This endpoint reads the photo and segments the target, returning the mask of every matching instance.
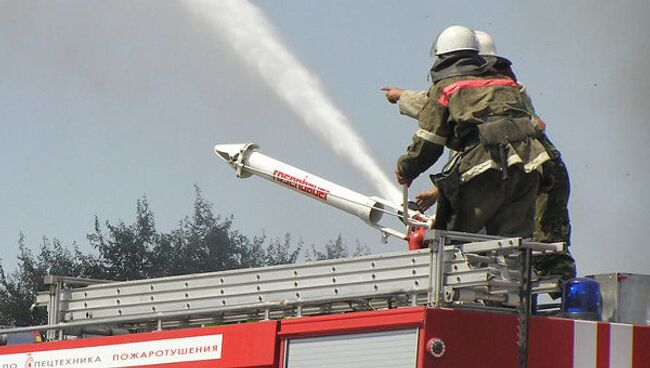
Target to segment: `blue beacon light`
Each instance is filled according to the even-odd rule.
[[[594,280],[586,278],[574,278],[569,280],[564,284],[562,296],[562,315],[567,318],[600,321],[601,311],[601,297],[599,284]]]

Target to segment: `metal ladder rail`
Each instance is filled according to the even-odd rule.
[[[529,242],[516,238],[506,238],[476,234],[459,233],[431,230],[425,238],[431,243],[431,248],[414,252],[400,252],[342,259],[262,268],[170,277],[158,279],[107,283],[102,280],[83,280],[88,286],[65,290],[60,287],[64,284],[84,284],[77,279],[67,278],[53,279],[59,286],[51,288],[45,299],[42,294],[37,305],[46,306],[51,317],[47,325],[13,330],[20,331],[30,331],[39,330],[58,331],[58,338],[62,337],[63,330],[85,326],[117,325],[130,323],[147,325],[156,324],[159,329],[165,324],[171,326],[208,320],[212,318],[239,318],[243,316],[256,314],[265,318],[283,316],[287,313],[298,315],[317,313],[328,308],[312,304],[344,303],[348,300],[379,299],[383,297],[387,300],[382,306],[391,307],[391,299],[405,296],[413,301],[397,305],[466,306],[478,296],[503,301],[520,292],[512,280],[488,280],[490,268],[480,269],[477,265],[498,263],[496,257],[507,255],[512,258],[515,253],[527,248],[536,252],[553,252],[561,250],[561,246]],[[263,278],[274,272],[283,274],[275,280],[281,283],[325,280],[325,275],[330,278],[365,275],[368,279],[360,284],[372,285],[370,292],[366,286],[360,293],[352,281],[344,287],[351,286],[353,292],[336,293],[336,281],[314,286],[315,290],[325,289],[331,291],[332,295],[318,298],[301,296],[276,300],[261,297],[258,301],[231,305],[211,305],[195,308],[178,308],[166,311],[156,310],[121,315],[81,316],[70,311],[70,304],[76,302],[72,295],[89,301],[106,299],[119,306],[106,307],[114,312],[120,309],[121,298],[143,293],[143,288],[154,288],[144,293],[144,297],[156,296],[160,288],[164,294],[166,284],[177,282],[186,287],[197,282],[227,284],[224,279],[243,278],[232,285],[265,285]],[[400,277],[383,279],[377,277],[381,272],[400,273]],[[403,287],[394,287],[389,294],[382,294],[390,282],[396,282]],[[545,289],[541,283],[533,283],[528,293]],[[453,266],[460,263],[468,265],[462,272],[453,271]],[[455,300],[447,294],[463,294],[466,300]],[[354,267],[364,263],[371,268],[361,272]],[[460,252],[462,259],[455,259],[449,255]],[[462,277],[464,282],[451,282],[452,278]],[[101,294],[107,290],[116,294],[109,296]],[[396,259],[399,265],[385,265]],[[292,293],[297,289],[294,283],[290,289]],[[305,279],[296,278],[296,271],[301,277],[305,274]],[[260,296],[254,292],[248,292],[249,296]],[[517,271],[506,266],[508,273]],[[56,338],[53,331],[47,337]],[[188,297],[183,293],[182,302]],[[316,295],[328,295],[319,291]],[[472,275],[481,277],[472,280]],[[401,274],[411,272],[408,277]],[[345,311],[343,307],[335,310]],[[280,289],[280,294],[286,290]]]

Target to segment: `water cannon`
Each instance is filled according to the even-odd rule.
[[[214,147],[215,153],[233,168],[237,177],[243,179],[255,175],[281,186],[288,188],[305,196],[344,211],[359,218],[372,227],[381,231],[384,242],[390,235],[408,241],[410,250],[422,247],[424,228],[432,228],[434,220],[419,212],[407,207],[406,202],[402,205],[393,203],[380,197],[364,195],[275,159],[256,151],[260,147],[254,143],[242,143],[240,144],[221,144]],[[406,231],[402,232],[385,226],[380,223],[384,215],[390,215],[398,218],[407,225]],[[403,200],[407,199],[407,190],[405,186]]]

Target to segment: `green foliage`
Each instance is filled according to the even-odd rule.
[[[295,246],[291,246],[291,235],[286,232],[284,241],[282,243],[279,238],[270,242],[266,248],[265,260],[266,265],[272,266],[273,265],[288,264],[296,262],[304,244],[302,240],[298,241]]]
[[[126,225],[122,220],[115,226],[106,221],[107,234],[105,236],[100,224],[99,219],[95,216],[95,232],[87,236],[91,245],[98,251],[99,255],[97,259],[88,258],[90,265],[85,265],[83,269],[92,269],[100,274],[92,275],[96,278],[122,281],[140,279],[148,276],[152,266],[150,258],[151,249],[158,240],[158,235],[156,231],[153,214],[149,207],[147,199],[144,197],[136,201],[136,220],[132,225]]]
[[[348,248],[340,233],[335,240],[327,243],[323,251],[317,249],[315,245],[312,245],[311,248],[306,255],[307,260],[313,261],[348,257],[350,254]],[[369,248],[362,246],[357,240],[355,249],[352,255],[357,256],[369,254]]]
[[[67,275],[75,275],[79,270],[79,266],[69,250],[63,247],[57,239],[50,241],[43,236],[38,256],[34,256],[29,248],[25,246],[23,233],[20,233],[18,244],[19,249],[18,262],[18,268],[7,278],[4,271],[0,266],[0,325],[15,325],[19,326],[41,324],[46,321],[46,311],[42,309],[33,310],[32,305],[35,301],[37,291],[44,289],[44,276],[48,274]]]
[[[201,191],[196,185],[192,214],[179,221],[177,227],[166,233],[156,231],[154,215],[145,196],[137,200],[135,219],[132,224],[121,220],[114,224],[107,221],[102,222],[96,215],[93,232],[86,236],[94,251],[84,254],[74,242],[72,251],[62,245],[60,240],[43,237],[36,256],[25,244],[25,238],[21,232],[18,242],[19,251],[17,268],[10,275],[6,274],[0,262],[0,325],[20,326],[46,323],[46,311],[42,308],[32,309],[37,292],[45,289],[44,280],[45,275],[56,275],[120,281],[243,268],[269,266],[297,262],[304,246],[303,240],[293,241],[288,232],[283,238],[269,239],[264,235],[249,238],[233,228],[233,216],[222,218],[214,215],[214,206],[203,198]],[[340,234],[335,240],[328,242],[322,252],[313,245],[306,253],[307,259],[316,260],[346,257],[350,253]],[[368,254],[368,248],[357,243],[353,255]]]
[[[202,272],[219,271],[244,267],[264,266],[263,262],[254,262],[258,259],[263,261],[263,249],[260,244],[250,240],[232,228],[233,220],[232,216],[222,220],[213,214],[213,205],[204,199],[199,188],[195,186],[195,196],[193,208],[193,215],[180,221],[179,226],[168,234],[159,235],[159,240],[150,253],[151,263],[156,266],[148,276],[155,277]]]
[[[0,324],[11,325],[21,325],[32,324],[36,318],[32,317],[29,309],[34,300],[35,292],[39,287],[36,275],[38,271],[34,260],[30,250],[25,247],[23,234],[21,233],[18,241],[19,251],[17,269],[7,278],[3,275],[2,280],[3,294],[3,299],[1,302],[3,319]]]
[[[357,239],[354,251],[352,255],[353,256],[361,256],[368,255],[371,253],[370,248],[366,245],[362,245]]]

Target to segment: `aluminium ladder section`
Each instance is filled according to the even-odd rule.
[[[70,279],[52,276],[50,291],[38,294],[36,306],[47,306],[49,313],[48,325],[13,329],[14,332],[40,330],[49,330],[48,339],[62,339],[66,335],[90,335],[147,331],[209,324],[283,318],[296,316],[421,305],[474,307],[516,310],[519,306],[520,293],[523,289],[526,295],[557,291],[559,277],[533,278],[525,284],[522,255],[526,253],[555,253],[564,251],[564,243],[547,244],[530,242],[520,238],[503,238],[485,235],[429,230],[425,236],[426,249],[294,264],[121,282],[108,282],[78,287]]]

